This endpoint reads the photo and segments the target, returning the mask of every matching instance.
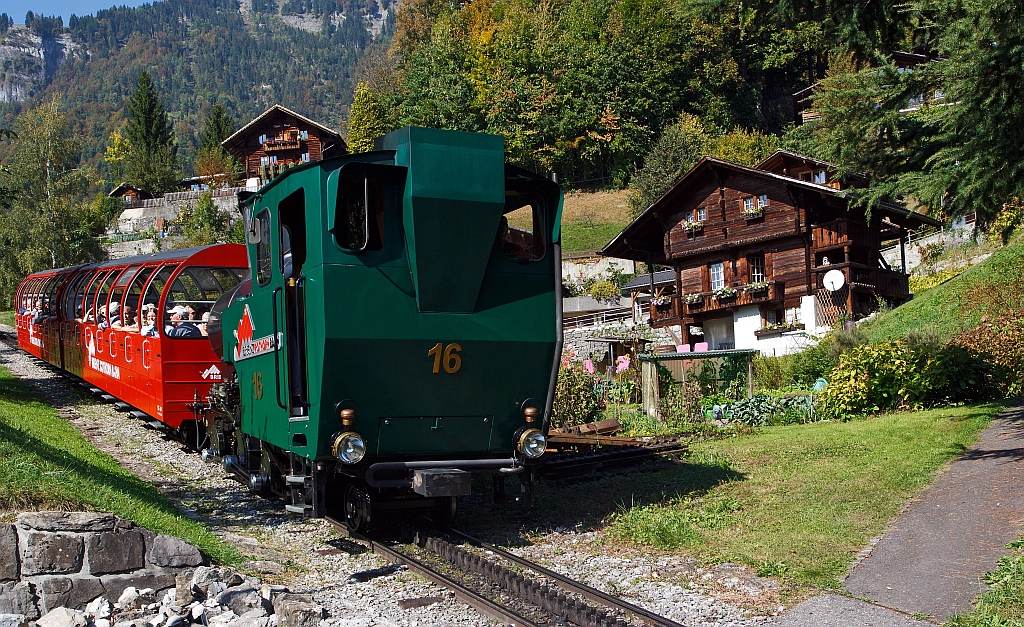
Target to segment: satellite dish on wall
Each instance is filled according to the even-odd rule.
[[[845,283],[845,277],[842,271],[834,269],[827,272],[824,276],[822,281],[825,288],[832,292],[837,291],[843,287]]]

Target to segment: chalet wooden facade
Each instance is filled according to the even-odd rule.
[[[347,146],[339,133],[280,105],[275,105],[244,126],[222,142],[222,147],[244,165],[246,181],[262,183],[270,180],[291,166],[348,153]]]
[[[856,177],[838,181],[830,164],[780,150],[753,168],[706,157],[602,250],[604,255],[671,266],[675,281],[651,281],[651,325],[678,329],[682,344],[708,343],[710,349],[770,349],[778,354],[794,348],[783,336],[788,332],[834,324],[838,319],[863,317],[876,307],[879,298],[895,305],[910,298],[905,268],[887,268],[879,253],[881,241],[905,239],[907,229],[939,222],[890,202],[874,210],[869,221],[861,208],[851,208],[842,191],[865,182]],[[832,281],[841,273],[841,286]]]

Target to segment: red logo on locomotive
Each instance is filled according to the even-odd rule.
[[[254,340],[255,328],[248,303],[244,307],[243,315],[234,334],[236,339],[236,345],[234,351],[234,361],[240,361],[276,350],[277,346],[273,334]]]

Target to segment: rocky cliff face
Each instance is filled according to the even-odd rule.
[[[4,35],[0,44],[0,103],[20,102],[44,88],[58,68],[65,60],[73,47],[69,37],[63,34],[53,37],[41,37],[23,26],[14,26]]]

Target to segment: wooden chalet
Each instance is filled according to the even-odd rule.
[[[223,148],[243,165],[246,180],[258,179],[260,184],[273,178],[291,166],[348,153],[347,145],[337,132],[280,105],[275,105],[241,128],[222,142]]]
[[[778,151],[753,168],[708,157],[701,161],[602,250],[603,255],[670,266],[671,276],[636,278],[631,289],[648,291],[652,327],[678,327],[681,344],[707,345],[709,349],[760,349],[781,354],[797,348],[786,333],[829,326],[842,319],[863,317],[875,309],[879,298],[896,305],[910,298],[905,267],[889,268],[879,253],[882,241],[905,240],[907,230],[940,223],[895,203],[882,203],[867,220],[862,208],[852,207],[843,190],[866,184],[862,176],[839,180],[830,164],[785,151]]]
[[[144,200],[148,200],[154,198],[153,194],[145,190],[136,187],[126,182],[122,182],[108,193],[108,197],[115,198],[121,198],[124,203],[129,204]]]

